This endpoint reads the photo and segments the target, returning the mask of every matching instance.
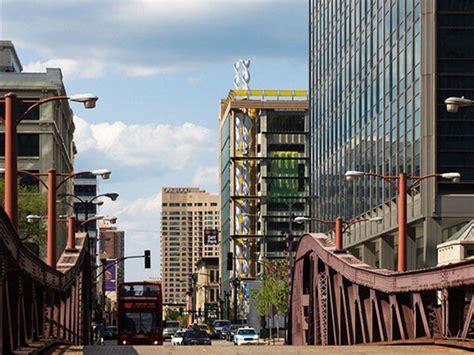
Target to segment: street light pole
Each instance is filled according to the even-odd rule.
[[[397,267],[398,271],[406,271],[406,249],[407,237],[406,233],[407,221],[407,173],[400,173],[399,178],[398,192],[399,202],[399,217],[398,240],[398,260]]]
[[[57,186],[56,181],[56,169],[48,169],[48,212],[47,245],[47,264],[53,267],[57,266],[56,265],[56,190]]]
[[[12,93],[5,94],[5,175],[5,210],[16,231],[18,228],[18,203],[17,170],[16,137],[17,135],[17,124],[15,115],[16,111],[16,95]]]
[[[341,217],[337,217],[335,220],[335,238],[336,250],[338,251],[342,251],[343,249],[343,221]]]

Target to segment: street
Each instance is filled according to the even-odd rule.
[[[107,341],[105,346],[61,346],[49,354],[161,354],[189,354],[192,352],[196,354],[204,353],[209,355],[240,354],[259,354],[263,355],[270,354],[348,354],[356,355],[373,354],[398,354],[402,355],[413,354],[461,354],[466,352],[462,350],[440,346],[432,345],[423,345],[415,346],[411,345],[397,346],[381,346],[367,345],[345,346],[328,346],[324,347],[308,346],[294,346],[290,347],[282,346],[269,346],[265,345],[248,347],[235,347],[233,343],[222,340],[214,340],[211,346],[179,347],[173,347],[168,340],[163,346],[117,346],[114,341]]]

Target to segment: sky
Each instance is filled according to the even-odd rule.
[[[75,162],[75,171],[105,168],[112,170],[111,180],[99,182],[99,193],[116,192],[121,195],[116,202],[106,201],[99,213],[117,216],[117,228],[125,231],[125,255],[138,255],[150,248],[152,255],[152,269],[145,270],[141,259],[127,260],[125,267],[127,280],[141,280],[160,277],[160,231],[161,187],[196,186],[218,194],[218,129],[219,102],[233,87],[234,70],[233,63],[239,59],[250,59],[250,89],[308,89],[308,0],[18,0],[0,0],[0,38],[13,41],[25,72],[44,72],[46,68],[62,68],[67,94],[94,93],[99,97],[96,109],[88,110],[71,103],[76,127],[75,140],[78,150]]]

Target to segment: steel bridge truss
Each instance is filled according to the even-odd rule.
[[[87,235],[83,233],[76,234],[76,250],[63,252],[57,264],[57,269],[51,268],[29,249],[25,247],[15,231],[4,211],[0,208],[0,354],[21,353],[35,352],[55,343],[87,344],[90,340],[90,312],[91,308],[90,289],[90,257],[86,248],[88,241]]]
[[[366,343],[416,342],[437,339],[454,340],[474,340],[474,258],[450,265],[400,273],[372,267],[360,261],[348,253],[334,253],[335,245],[323,234],[307,234],[301,238],[296,255],[293,277],[291,316],[292,345],[348,345]]]

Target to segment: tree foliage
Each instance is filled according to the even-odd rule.
[[[26,217],[31,214],[43,216],[47,214],[47,194],[44,192],[40,192],[38,188],[24,186],[18,183],[18,191],[19,199],[18,203],[19,213],[19,234],[24,243],[36,252],[40,250],[45,250],[46,246],[47,232],[45,223],[37,223],[31,224],[27,222]],[[2,207],[4,208],[4,192],[5,188],[4,179],[0,179],[0,202]]]
[[[275,314],[286,316],[288,313],[288,281],[287,264],[286,260],[272,260],[268,261],[265,261],[263,265],[264,269],[263,274],[263,279],[260,288],[252,288],[251,301],[254,305],[261,316],[271,316],[273,312],[271,310],[273,307]]]

